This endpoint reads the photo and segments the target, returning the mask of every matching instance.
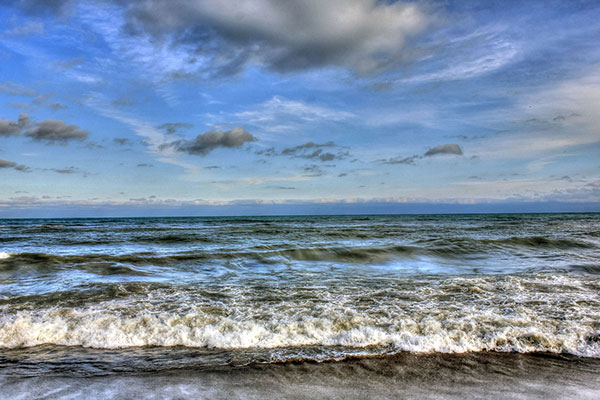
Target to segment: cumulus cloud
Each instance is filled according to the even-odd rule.
[[[65,143],[72,140],[83,140],[87,139],[89,132],[85,130],[80,129],[75,125],[69,125],[62,121],[58,120],[47,120],[36,123],[35,128],[29,130],[24,134],[36,141],[44,141],[48,143],[54,143],[56,142]]]
[[[215,149],[220,147],[229,148],[238,148],[249,142],[252,142],[257,140],[254,136],[241,127],[237,127],[227,131],[220,131],[212,130],[199,135],[194,140],[182,140],[176,141],[167,145],[173,147],[178,151],[185,152],[189,154],[205,156]]]
[[[23,113],[24,114],[20,114],[17,121],[4,120],[0,119],[0,136],[6,136],[19,135],[22,129],[24,129],[29,123],[29,119],[28,115]]]
[[[221,75],[230,75],[241,71],[248,63],[254,62],[276,72],[297,71],[320,67],[335,66],[347,68],[360,75],[384,71],[410,58],[409,41],[427,28],[432,19],[421,5],[415,3],[385,2],[374,0],[313,0],[295,1],[265,0],[242,0],[234,2],[223,2],[219,0],[143,0],[132,4],[127,13],[127,31],[134,35],[146,34],[155,39],[157,43],[168,43],[172,46],[186,46],[191,48],[206,71],[216,71]]]
[[[14,162],[1,159],[0,160],[0,169],[10,168],[23,172],[28,172],[31,170],[28,166],[18,164]]]
[[[427,151],[424,155],[426,157],[433,156],[441,154],[446,154],[463,155],[463,152],[461,148],[458,144],[445,144],[443,145],[439,145],[432,148]]]

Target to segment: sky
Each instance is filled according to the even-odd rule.
[[[534,1],[216,0],[44,0],[0,0],[0,217],[63,216],[228,215],[257,214],[600,211],[600,1]]]

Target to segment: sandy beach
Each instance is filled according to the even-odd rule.
[[[151,399],[252,399],[275,398],[298,399],[311,398],[348,399],[482,399],[486,398],[507,399],[596,399],[600,394],[600,360],[596,359],[540,354],[476,353],[459,355],[445,354],[406,354],[388,357],[344,360],[340,362],[293,362],[277,364],[257,364],[241,367],[175,370],[150,373],[120,374],[82,378],[60,376],[13,377],[5,375],[0,377],[1,399],[26,399],[101,398],[124,399],[142,398]]]

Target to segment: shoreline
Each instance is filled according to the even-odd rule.
[[[269,364],[253,364],[235,367],[188,368],[87,377],[76,377],[64,375],[24,377],[15,375],[11,376],[0,370],[0,399],[35,398],[57,399],[82,397],[127,399],[132,398],[200,398],[221,399],[240,398],[249,399],[272,398],[336,398],[351,399],[368,398],[471,399],[488,397],[509,399],[520,398],[547,399],[570,398],[594,399],[600,397],[600,359],[545,353],[504,353],[485,352],[457,354],[437,353],[424,354],[406,353],[381,357],[350,358],[342,361],[293,361]]]

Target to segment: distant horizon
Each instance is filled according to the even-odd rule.
[[[344,203],[337,203],[314,205],[301,204],[271,205],[270,210],[264,205],[249,205],[245,207],[217,206],[199,207],[195,210],[189,207],[157,208],[153,209],[129,207],[104,208],[50,209],[7,210],[0,208],[0,219],[45,219],[110,218],[162,218],[261,217],[343,216],[410,215],[466,215],[489,214],[563,214],[600,213],[600,203],[555,203],[542,205],[533,203],[475,204],[461,204],[403,203],[395,204],[385,203],[373,204],[369,206]]]

